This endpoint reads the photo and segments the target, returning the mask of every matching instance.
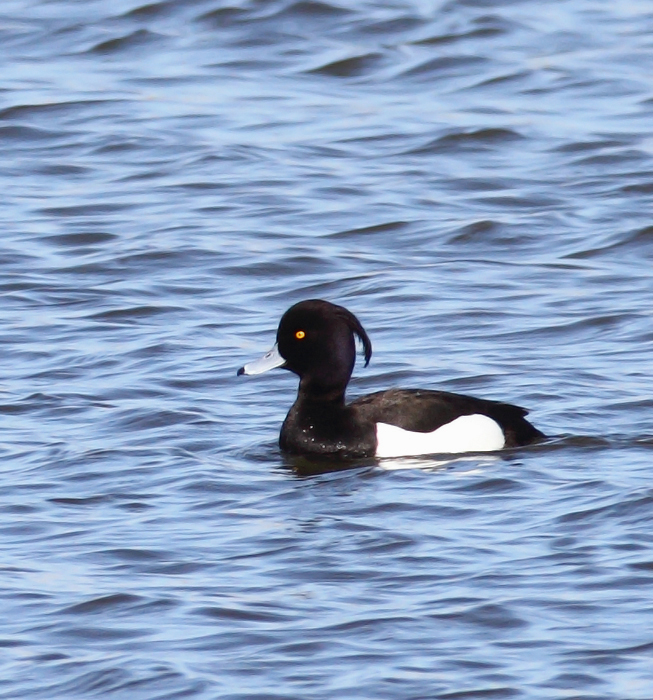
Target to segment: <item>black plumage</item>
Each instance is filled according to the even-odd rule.
[[[281,367],[298,374],[300,381],[297,398],[283,423],[280,436],[280,447],[285,451],[294,454],[354,459],[374,456],[377,448],[376,423],[384,423],[417,433],[430,433],[462,416],[481,415],[491,418],[503,431],[505,448],[527,445],[545,438],[544,434],[526,420],[527,410],[511,404],[440,391],[417,389],[391,389],[370,394],[345,404],[345,392],[354,367],[356,351],[355,336],[359,338],[363,346],[366,365],[371,358],[372,348],[369,337],[356,317],[345,308],[322,300],[308,300],[294,305],[282,316],[277,333],[277,346],[260,361],[241,368],[238,374],[255,374],[274,367]]]

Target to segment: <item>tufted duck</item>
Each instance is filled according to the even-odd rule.
[[[300,379],[298,395],[282,426],[279,443],[282,450],[294,454],[309,456],[326,456],[343,459],[396,457],[440,453],[484,452],[525,445],[541,440],[546,437],[525,419],[526,410],[510,404],[439,391],[414,389],[391,389],[370,394],[345,404],[345,393],[355,362],[355,334],[362,342],[366,367],[372,354],[371,342],[357,318],[345,308],[322,300],[307,300],[294,305],[282,316],[277,333],[277,344],[263,357],[238,369],[238,375],[254,375],[279,367],[293,371]]]

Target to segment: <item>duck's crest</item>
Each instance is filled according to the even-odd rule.
[[[355,315],[345,308],[337,305],[333,305],[336,310],[336,316],[342,320],[347,324],[354,334],[358,336],[363,346],[365,362],[365,366],[368,366],[372,355],[372,344],[366,332]]]

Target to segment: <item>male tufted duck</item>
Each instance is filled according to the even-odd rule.
[[[277,344],[263,357],[238,369],[238,375],[254,375],[279,367],[293,371],[300,379],[298,395],[282,426],[279,443],[282,450],[294,454],[309,456],[327,456],[342,459],[397,457],[438,453],[484,452],[525,445],[546,437],[525,419],[526,410],[510,404],[439,391],[412,389],[391,389],[368,394],[346,405],[345,393],[355,362],[355,334],[362,342],[366,367],[372,355],[371,342],[357,318],[345,308],[322,300],[307,300],[294,305],[282,316],[277,333]]]

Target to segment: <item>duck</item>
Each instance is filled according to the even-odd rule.
[[[512,404],[437,390],[392,388],[368,394],[347,403],[345,395],[356,362],[356,338],[360,340],[366,367],[372,357],[372,343],[358,318],[345,307],[320,299],[310,299],[294,304],[282,316],[278,326],[275,346],[262,357],[239,368],[236,375],[257,375],[276,368],[288,370],[299,377],[298,395],[281,426],[279,445],[284,453],[311,458],[323,457],[340,460],[376,459],[473,452],[490,452],[533,444],[544,439],[545,435],[526,420],[527,410]]]

